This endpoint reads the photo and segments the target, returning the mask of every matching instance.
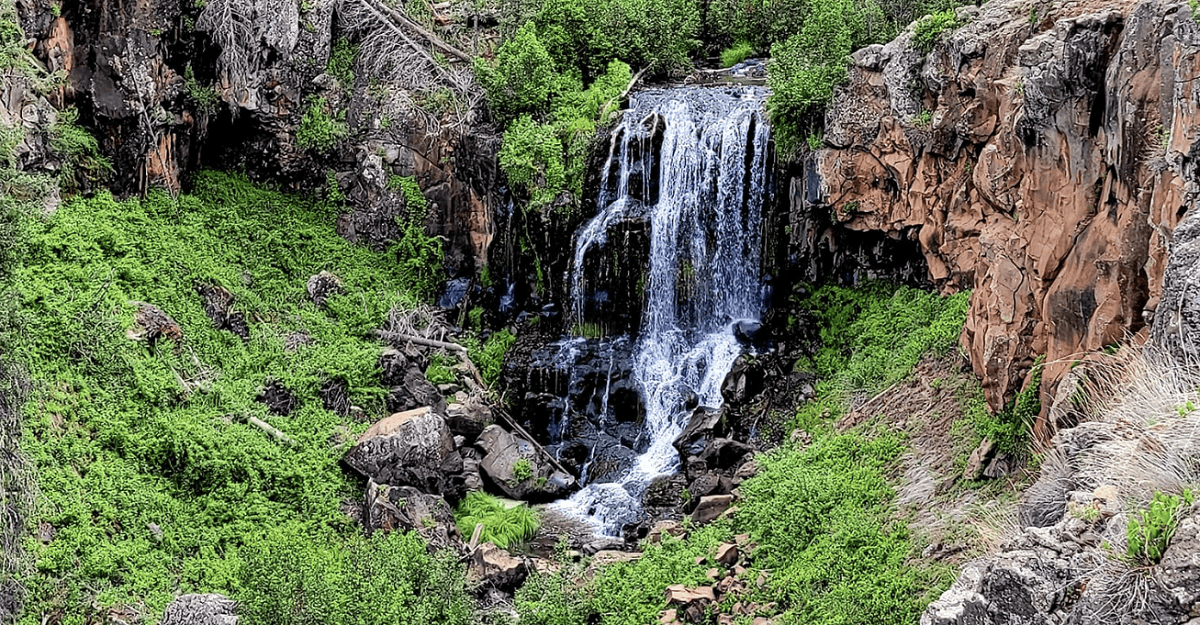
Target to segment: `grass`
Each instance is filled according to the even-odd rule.
[[[441,251],[416,228],[383,253],[350,245],[333,233],[338,207],[260,188],[237,176],[208,172],[196,175],[193,192],[174,198],[155,191],[143,200],[118,201],[105,193],[66,202],[52,217],[24,222],[20,233],[27,249],[9,284],[19,306],[19,331],[8,331],[9,354],[26,367],[34,383],[25,406],[23,448],[37,467],[42,495],[35,521],[55,528],[53,541],[27,543],[35,562],[25,581],[30,594],[22,623],[57,622],[79,624],[105,621],[110,610],[134,610],[152,622],[179,592],[219,592],[250,601],[261,592],[258,553],[283,532],[299,552],[273,555],[318,563],[356,557],[359,530],[340,508],[343,501],[359,499],[362,486],[339,466],[344,444],[365,427],[326,410],[317,391],[335,377],[347,383],[350,401],[372,417],[383,416],[386,390],[380,386],[377,359],[382,346],[370,336],[392,306],[409,306],[431,297],[438,275],[422,265]],[[231,293],[250,330],[248,341],[215,327],[196,288],[216,285]],[[133,324],[137,301],[156,305],[179,324],[181,340],[133,341],[125,336]],[[267,379],[279,380],[298,398],[298,407],[286,418],[269,415],[254,396]],[[319,309],[305,294],[306,278],[325,269],[341,277],[346,289]],[[423,582],[412,573],[435,565],[412,554],[407,564],[379,562],[399,589],[416,592]],[[284,431],[298,444],[284,448],[243,420],[252,414]],[[331,614],[356,614],[350,596],[329,598]],[[245,623],[291,622],[272,613],[249,611]],[[448,612],[440,617],[424,608],[416,622],[464,622]],[[359,582],[341,584],[333,573],[328,588],[346,593]],[[313,340],[291,351],[284,347],[298,333]],[[413,551],[398,537],[395,549]]]
[[[721,66],[727,69],[752,57],[754,53],[753,46],[748,42],[740,41],[722,51],[720,56]]]
[[[532,537],[537,531],[539,524],[537,514],[525,504],[507,508],[500,499],[481,492],[471,492],[459,505],[455,513],[456,524],[466,540],[473,535],[476,525],[482,523],[484,527],[480,542],[490,542],[501,548],[507,549]]]

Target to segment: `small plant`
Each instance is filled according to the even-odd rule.
[[[347,39],[341,37],[333,48],[325,72],[334,77],[344,86],[352,86],[355,79],[353,67],[358,51]]]
[[[529,459],[521,458],[514,463],[512,469],[513,476],[518,482],[522,482],[533,477],[533,466]]]
[[[860,207],[860,203],[856,200],[844,203],[841,208],[841,212],[844,214],[852,214],[858,211]]]
[[[219,96],[216,90],[212,87],[201,85],[196,78],[191,64],[190,63],[185,67],[184,74],[184,92],[197,106],[198,110],[207,115],[216,111],[219,101]]]
[[[539,524],[536,512],[524,505],[519,505],[509,508],[497,498],[481,492],[472,492],[459,504],[454,516],[458,527],[464,536],[472,536],[477,524],[483,523],[484,528],[481,538],[484,542],[490,542],[499,547],[506,549],[531,537],[536,533]]]
[[[1160,561],[1177,528],[1181,507],[1191,506],[1194,501],[1194,493],[1189,489],[1183,492],[1182,497],[1156,491],[1148,508],[1130,519],[1127,526],[1127,555],[1133,561],[1149,567]]]
[[[449,367],[449,358],[440,354],[434,354],[430,359],[425,374],[428,381],[433,384],[449,384],[454,383],[456,379]]]
[[[686,505],[692,500],[692,496],[690,492],[686,486],[680,491],[680,499],[682,503]]]
[[[571,336],[593,339],[604,337],[604,331],[600,324],[592,322],[579,322],[572,325],[571,330]]]
[[[1018,77],[1013,86],[1015,94],[1022,99],[1025,95],[1025,85],[1023,77]]]
[[[1036,28],[1039,22],[1039,15],[1036,7],[1032,7],[1029,17],[1029,22],[1031,27]]]
[[[913,117],[911,121],[913,125],[923,129],[928,129],[932,124],[932,112],[927,109],[923,109],[922,111]]]
[[[823,147],[823,135],[819,132],[815,132],[808,135],[806,142],[810,150],[815,152]]]
[[[752,56],[754,52],[753,46],[749,42],[739,41],[732,46],[724,50],[720,56],[722,67],[728,68],[744,61]]]
[[[924,54],[931,52],[938,41],[945,32],[950,31],[960,26],[954,9],[952,8],[925,16],[918,21],[914,29],[913,42],[915,47]]]
[[[1177,412],[1181,418],[1189,414],[1195,410],[1195,403],[1191,400],[1187,400],[1185,404],[1181,406],[1177,407]]]
[[[344,111],[335,118],[326,113],[326,103],[324,98],[316,98],[311,101],[309,108],[304,115],[296,134],[297,146],[304,150],[313,149],[321,153],[327,153],[343,140],[350,136],[344,120],[345,116]]]

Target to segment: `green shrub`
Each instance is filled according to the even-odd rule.
[[[62,160],[62,181],[67,188],[80,188],[113,172],[112,164],[100,154],[98,141],[89,132],[78,125],[78,110],[71,106],[59,111],[55,123],[50,130],[51,148]]]
[[[748,42],[740,41],[722,51],[720,58],[722,67],[731,67],[753,56],[754,50],[752,46]]]
[[[377,417],[387,409],[377,362],[380,346],[368,332],[382,326],[392,306],[412,306],[433,293],[406,271],[399,244],[382,251],[351,245],[333,231],[337,206],[266,190],[238,176],[203,171],[193,178],[191,192],[174,197],[154,190],[146,198],[117,201],[105,192],[66,201],[53,215],[23,221],[19,234],[27,248],[11,282],[23,324],[5,354],[19,361],[35,382],[24,408],[26,452],[37,468],[43,501],[35,521],[57,529],[54,541],[28,545],[35,562],[26,581],[29,615],[54,614],[64,622],[100,622],[114,606],[143,605],[145,613],[159,614],[178,592],[221,592],[243,600],[259,593],[246,591],[241,567],[257,540],[282,526],[316,544],[335,533],[325,557],[344,558],[358,528],[339,508],[340,502],[361,497],[361,485],[339,465],[345,448],[329,441],[352,440],[367,427],[326,410],[319,390],[329,379],[345,380],[350,402]],[[136,307],[129,302],[149,302],[178,322],[183,343],[128,340]],[[249,332],[248,341],[213,325],[196,287],[217,284],[230,292]],[[298,400],[287,419],[270,415],[254,397],[266,379],[279,380]],[[305,294],[305,280],[324,269],[341,277],[345,292],[318,309]],[[284,447],[243,419],[252,414],[284,431],[297,444]],[[408,588],[424,588],[422,579],[410,579]]]
[[[864,36],[863,17],[851,0],[824,0],[813,6],[800,32],[771,47],[771,59],[768,65],[768,81],[772,91],[767,103],[777,143],[785,153],[798,149],[807,134],[802,124],[805,117],[831,99],[835,88],[846,81],[850,54]]]
[[[924,17],[917,21],[914,29],[913,44],[922,53],[928,54],[944,33],[951,31],[962,25],[957,20],[955,9],[951,8]]]
[[[185,66],[184,77],[185,81],[184,92],[196,105],[199,111],[206,115],[214,113],[220,104],[220,97],[214,87],[201,85],[196,78],[191,63]]]
[[[451,362],[449,358],[440,354],[435,354],[430,357],[425,373],[426,379],[431,383],[436,385],[445,384],[451,384],[457,381],[454,374],[450,369]]]
[[[341,112],[336,118],[331,116],[326,110],[326,101],[322,98],[315,98],[311,102],[298,127],[296,137],[298,147],[303,150],[313,149],[320,153],[327,153],[350,135],[344,120],[345,112]]]
[[[1024,455],[1028,450],[1033,425],[1041,410],[1041,399],[1042,360],[1040,356],[1035,363],[1027,386],[997,414],[989,415],[984,411],[980,413],[975,422],[976,432],[991,440],[999,451],[1006,453]]]
[[[518,482],[533,478],[533,467],[531,462],[525,458],[521,458],[515,462],[512,468],[513,476]]]
[[[515,335],[505,328],[492,333],[481,346],[476,338],[470,338],[462,341],[468,352],[473,364],[477,366],[484,381],[489,387],[494,387],[499,380],[503,367],[505,356],[508,350],[516,341]]]
[[[563,146],[553,126],[536,122],[526,114],[514,122],[505,130],[499,155],[499,161],[510,183],[526,191],[532,205],[548,204],[554,200],[567,184],[567,176]]]
[[[1194,502],[1194,493],[1189,489],[1183,492],[1182,497],[1159,492],[1155,493],[1148,508],[1129,519],[1127,527],[1127,555],[1133,562],[1150,567],[1160,562],[1177,528],[1182,508],[1191,506]]]
[[[378,532],[368,539],[356,534],[344,540],[336,536],[311,536],[287,526],[251,541],[243,551],[240,578],[244,591],[238,598],[238,616],[248,625],[294,625],[317,623],[324,625],[386,625],[396,623],[419,625],[468,625],[473,622],[473,603],[466,591],[463,567],[447,550],[431,556],[423,539],[415,533]]]
[[[526,23],[508,40],[500,46],[494,66],[479,58],[475,64],[476,75],[487,92],[489,105],[494,115],[502,122],[507,122],[523,112],[534,112],[543,110],[548,106],[551,91],[558,79],[554,63],[546,49],[538,39],[536,27],[533,23]]]
[[[506,549],[532,537],[536,533],[538,526],[537,514],[526,505],[517,505],[510,508],[497,498],[481,492],[472,492],[460,503],[455,513],[456,524],[464,537],[471,537],[477,524],[483,523],[484,527],[481,542],[490,542],[501,548]]]
[[[344,86],[349,87],[353,86],[355,78],[353,71],[354,62],[358,54],[357,48],[344,38],[340,38],[334,46],[325,71],[336,79]]]

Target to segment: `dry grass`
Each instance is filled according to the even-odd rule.
[[[23,571],[28,561],[20,545],[26,529],[26,519],[33,502],[36,483],[31,467],[19,449],[22,428],[19,409],[24,399],[26,390],[23,375],[0,360],[0,593],[12,592],[19,595],[21,586],[12,583]],[[0,603],[0,622],[4,622],[16,614],[6,614],[5,604],[11,601],[18,613],[21,599],[18,595]]]

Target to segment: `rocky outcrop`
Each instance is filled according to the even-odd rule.
[[[1200,212],[1190,212],[1175,229],[1172,235],[1173,241],[1169,262],[1164,273],[1160,300],[1155,312],[1151,335],[1152,341],[1167,350],[1177,361],[1193,363],[1200,359],[1200,282],[1196,281],[1200,273]]]
[[[793,180],[793,205],[827,211],[840,227],[919,242],[932,280],[943,290],[973,289],[970,313],[961,338],[993,411],[1019,388],[1036,355],[1045,354],[1044,405],[1078,353],[1099,349],[1147,327],[1158,304],[1172,229],[1196,199],[1200,81],[1200,33],[1186,3],[1161,1],[1100,3],[1076,1],[1031,7],[1027,3],[1000,1],[959,9],[960,29],[945,35],[929,56],[914,51],[911,30],[888,44],[857,51],[847,86],[839,91],[826,116],[825,148],[814,156],[811,179]],[[1042,422],[1039,430],[1046,435],[1053,424]]]
[[[555,469],[542,461],[541,456],[531,442],[514,435],[497,425],[491,425],[482,431],[476,445],[484,454],[479,466],[492,485],[508,496],[517,499],[548,501],[562,497],[575,487],[575,478]]]
[[[403,192],[389,183],[392,176],[414,177],[428,202],[427,230],[446,239],[447,263],[453,271],[472,272],[484,263],[494,230],[490,192],[495,183],[498,140],[470,111],[479,100],[477,87],[465,83],[460,89],[475,95],[440,105],[460,109],[458,122],[442,124],[442,116],[417,104],[430,98],[412,84],[399,84],[380,73],[397,60],[360,54],[347,72],[331,72],[329,64],[340,40],[365,37],[369,29],[387,25],[356,23],[336,1],[222,0],[195,3],[160,0],[129,4],[65,3],[58,12],[45,0],[18,2],[25,33],[36,42],[34,51],[51,72],[65,72],[68,83],[53,97],[55,106],[76,105],[86,126],[96,130],[102,151],[112,162],[114,174],[109,183],[117,194],[133,194],[160,187],[176,193],[198,166],[238,169],[291,190],[324,190],[345,200],[348,209],[337,224],[339,233],[351,241],[380,247],[401,236],[395,220],[413,215]],[[324,114],[345,124],[344,138],[335,146],[314,148],[299,139],[301,126],[314,105]],[[46,147],[32,140],[22,150],[33,155]],[[53,114],[35,106],[21,116]]]

